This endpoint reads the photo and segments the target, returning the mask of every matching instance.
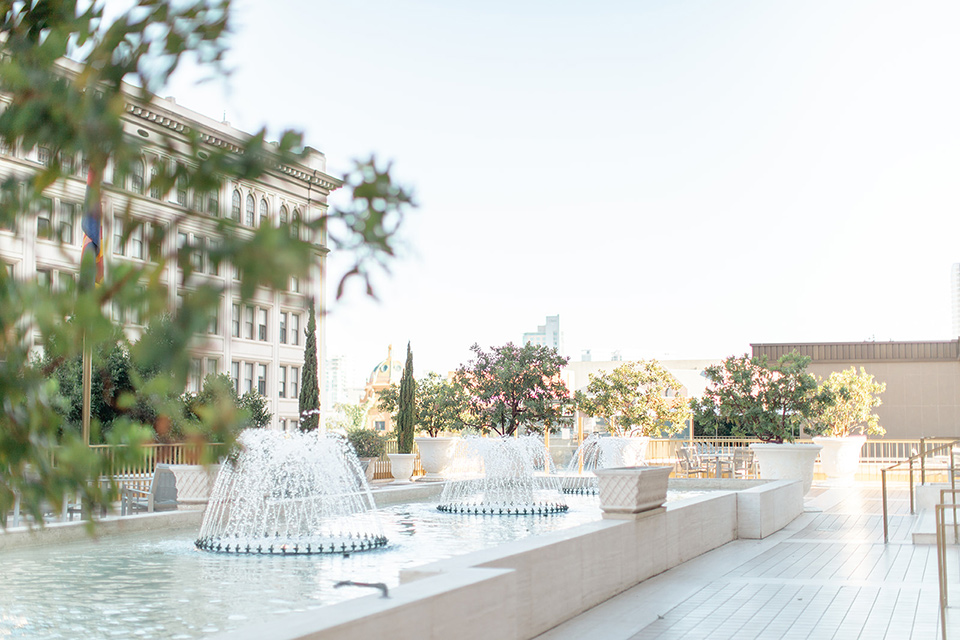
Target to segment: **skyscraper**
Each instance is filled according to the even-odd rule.
[[[560,319],[558,314],[553,316],[547,316],[545,325],[539,325],[536,332],[523,333],[523,344],[529,343],[542,346],[550,346],[560,353],[562,346],[562,338],[560,330]]]

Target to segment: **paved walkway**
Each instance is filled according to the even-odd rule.
[[[542,635],[537,640],[559,640],[790,639],[935,640],[940,637],[936,545],[914,545],[909,534],[917,517],[909,515],[909,495],[905,486],[888,492],[891,543],[884,545],[879,482],[844,487],[814,486],[805,503],[806,512],[782,531],[764,540],[733,542],[646,581]],[[953,590],[952,611],[948,612],[949,638],[960,640],[960,591],[957,548],[950,548],[950,579]]]

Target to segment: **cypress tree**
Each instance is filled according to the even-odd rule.
[[[413,373],[413,357],[409,341],[405,366],[400,382],[396,431],[398,444],[398,452],[404,454],[412,453],[414,442],[414,436],[416,416],[415,395],[415,389],[416,385]]]
[[[305,330],[306,334],[304,358],[299,399],[300,429],[304,431],[317,430],[319,423],[319,392],[316,335],[316,323],[313,298],[309,305],[309,319]]]

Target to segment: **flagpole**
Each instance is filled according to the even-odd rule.
[[[82,351],[82,437],[86,446],[90,447],[91,398],[92,376],[92,354],[86,343],[86,337],[84,337]]]

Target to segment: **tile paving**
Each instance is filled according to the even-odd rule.
[[[878,484],[859,483],[852,486],[815,486],[805,501],[806,512],[785,529],[761,541],[735,541],[650,579],[540,636],[538,640],[607,640],[838,639],[913,639],[934,640],[940,637],[936,547],[932,545],[913,545],[910,533],[918,517],[909,515],[909,496],[905,486],[888,490],[890,543],[883,544],[882,501]],[[953,611],[948,611],[949,637],[960,639],[960,560],[956,546],[949,550],[949,578],[955,594]]]

